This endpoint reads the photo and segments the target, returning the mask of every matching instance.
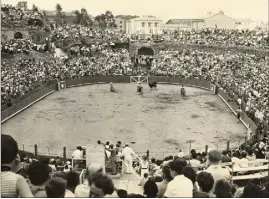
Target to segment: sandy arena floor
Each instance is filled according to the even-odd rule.
[[[215,148],[217,144],[220,149],[225,149],[227,139],[232,140],[231,146],[237,146],[239,138],[242,141],[246,131],[242,124],[237,124],[235,117],[225,104],[216,96],[207,91],[190,87],[186,88],[187,97],[183,98],[180,95],[180,87],[175,85],[158,85],[157,91],[149,91],[148,85],[144,85],[144,95],[137,95],[136,90],[136,84],[114,84],[115,88],[121,92],[117,93],[109,93],[109,85],[102,84],[68,89],[62,92],[56,92],[31,107],[8,121],[2,125],[2,133],[13,135],[20,145],[20,149],[24,143],[24,149],[33,152],[33,144],[38,144],[40,153],[62,154],[62,147],[65,146],[70,150],[68,153],[78,145],[86,146],[92,144],[96,144],[97,140],[115,142],[119,140],[124,143],[129,142],[136,152],[145,152],[148,148],[153,156],[163,157],[169,153],[176,154],[179,148],[187,152],[189,146],[185,140],[196,140],[192,147],[203,151],[207,143],[210,148]],[[130,143],[135,141],[135,145]]]

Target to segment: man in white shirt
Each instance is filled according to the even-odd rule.
[[[171,175],[173,178],[173,180],[168,183],[167,188],[165,192],[164,197],[172,198],[173,197],[180,197],[189,198],[193,197],[193,184],[190,179],[186,178],[183,174],[182,172],[183,170],[187,165],[187,164],[186,160],[182,158],[177,158],[179,159],[174,160],[170,163]]]
[[[133,155],[137,156],[132,149],[132,148],[129,147],[129,144],[126,144],[124,149],[122,151],[122,155],[124,158],[124,160],[126,164],[126,173],[128,174],[132,174],[133,172],[132,163],[133,165],[133,160],[132,155]]]
[[[249,167],[248,162],[249,164],[249,160],[247,159],[247,155],[246,151],[242,151],[241,154],[241,159],[239,159],[238,163],[241,168],[245,168]]]
[[[184,154],[180,148],[178,156],[179,157],[183,158],[184,156]]]
[[[106,150],[105,151],[106,155],[109,160],[111,156],[111,152]],[[110,143],[108,142],[106,142],[105,147],[106,149],[110,149],[109,148]]]
[[[72,153],[72,159],[83,159],[83,150],[81,146],[78,146],[76,150]]]
[[[212,193],[215,188],[216,182],[219,180],[224,179],[230,182],[231,178],[231,176],[229,170],[221,167],[220,163],[221,159],[221,153],[219,151],[215,150],[211,150],[208,155],[209,165],[210,163],[210,165],[206,171],[206,172],[211,173],[214,179],[214,185],[211,191]]]

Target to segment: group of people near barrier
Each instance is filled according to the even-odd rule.
[[[85,172],[80,174],[72,166],[70,161],[64,162],[59,159],[50,159],[42,157],[29,159],[23,152],[19,152],[18,146],[16,140],[9,135],[1,134],[1,150],[2,154],[1,161],[1,197],[83,197],[108,197],[143,198],[178,197],[197,198],[202,197],[206,198],[213,197],[221,198],[268,197],[269,192],[268,185],[268,169],[269,147],[268,138],[264,137],[260,142],[254,143],[244,144],[237,148],[226,151],[221,151],[214,149],[202,152],[198,152],[193,148],[188,155],[180,151],[176,156],[168,156],[163,159],[157,159],[144,155],[140,156],[136,154],[128,143],[123,147],[120,141],[115,146],[108,142],[103,146],[106,151],[106,163],[105,167],[99,163],[93,161],[87,164]],[[140,191],[131,187],[124,188],[115,183],[111,176],[104,171],[112,171],[113,176],[119,172],[128,175],[134,173],[138,176],[137,185],[141,187]],[[72,155],[73,158],[79,158],[83,157],[82,148],[79,147]],[[233,175],[237,172],[236,176]]]

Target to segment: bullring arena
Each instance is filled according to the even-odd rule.
[[[77,2],[72,6],[75,10],[68,12],[66,5],[55,4],[54,10],[36,1],[29,10],[26,1],[19,1],[17,5],[1,4],[1,170],[1,197],[12,198],[60,198],[64,197],[91,198],[117,197],[122,198],[208,198],[257,198],[269,196],[269,90],[268,49],[269,35],[264,23],[246,23],[228,14],[235,13],[215,2],[215,9],[223,9],[215,13],[211,12],[213,1],[209,6],[196,0],[195,7],[186,6],[183,2],[151,2],[168,11],[168,15],[180,17],[179,14],[195,12],[198,16],[199,12],[208,10],[207,16],[196,18],[169,19],[166,23],[159,17],[150,15],[138,16],[126,9],[128,7],[137,12],[131,1],[119,3],[126,15],[115,15],[116,11],[106,3],[101,3],[106,12],[92,17],[99,10],[94,8],[100,1],[90,5],[91,10]],[[265,14],[265,3],[260,0],[258,5],[254,0],[252,8],[259,5],[255,11]],[[238,8],[243,13],[245,3],[231,2],[229,8]],[[141,11],[156,13],[154,6],[140,6]],[[132,1],[136,6],[140,2]]]
[[[124,143],[136,143],[132,145],[135,152],[142,154],[148,150],[156,157],[164,158],[166,153],[173,154],[177,154],[180,148],[187,154],[189,147],[185,140],[197,140],[192,146],[198,150],[204,150],[205,144],[212,148],[218,147],[225,150],[227,140],[232,140],[230,147],[234,147],[243,142],[246,130],[242,123],[238,124],[234,115],[225,103],[216,95],[209,91],[203,89],[191,87],[186,87],[187,96],[183,98],[180,94],[180,85],[171,85],[159,84],[158,89],[154,91],[150,91],[147,84],[143,84],[144,90],[144,95],[138,95],[136,92],[136,83],[127,84],[119,83],[113,85],[119,93],[110,93],[108,84],[98,84],[80,87],[69,88],[60,92],[55,92],[35,104],[2,125],[2,132],[12,135],[24,145],[25,149],[29,149],[33,152],[33,143],[38,145],[39,153],[45,153],[49,152],[51,155],[62,154],[62,148],[57,146],[65,146],[69,149],[74,149],[74,142],[84,146],[95,145],[97,140],[116,142],[120,140]]]

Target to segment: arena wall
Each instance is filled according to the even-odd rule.
[[[48,86],[43,86],[39,91],[33,92],[33,94],[26,98],[13,105],[13,106],[6,109],[1,112],[1,124],[19,113],[40,100],[57,90],[57,84],[55,83]],[[79,79],[70,79],[66,80],[66,87],[68,88],[94,84],[99,83],[107,83],[111,82],[116,83],[130,83],[130,76],[91,76]],[[210,82],[198,79],[189,79],[174,77],[152,76],[154,77],[149,77],[149,81],[155,81],[159,83],[168,84],[178,84],[195,87],[203,89],[210,90]],[[230,108],[234,114],[236,114],[237,106],[235,102],[231,100],[229,96],[222,90],[219,89],[218,94],[219,96],[224,102]],[[254,122],[244,113],[242,113],[241,121],[246,127],[249,123],[252,132],[255,132],[256,128],[257,128]]]
[[[32,91],[29,96],[15,103],[12,104],[14,105],[2,111],[1,112],[1,123],[3,123],[29,107],[42,99],[47,96],[53,93],[54,92],[56,87],[55,84],[53,84],[49,86],[42,86]]]

